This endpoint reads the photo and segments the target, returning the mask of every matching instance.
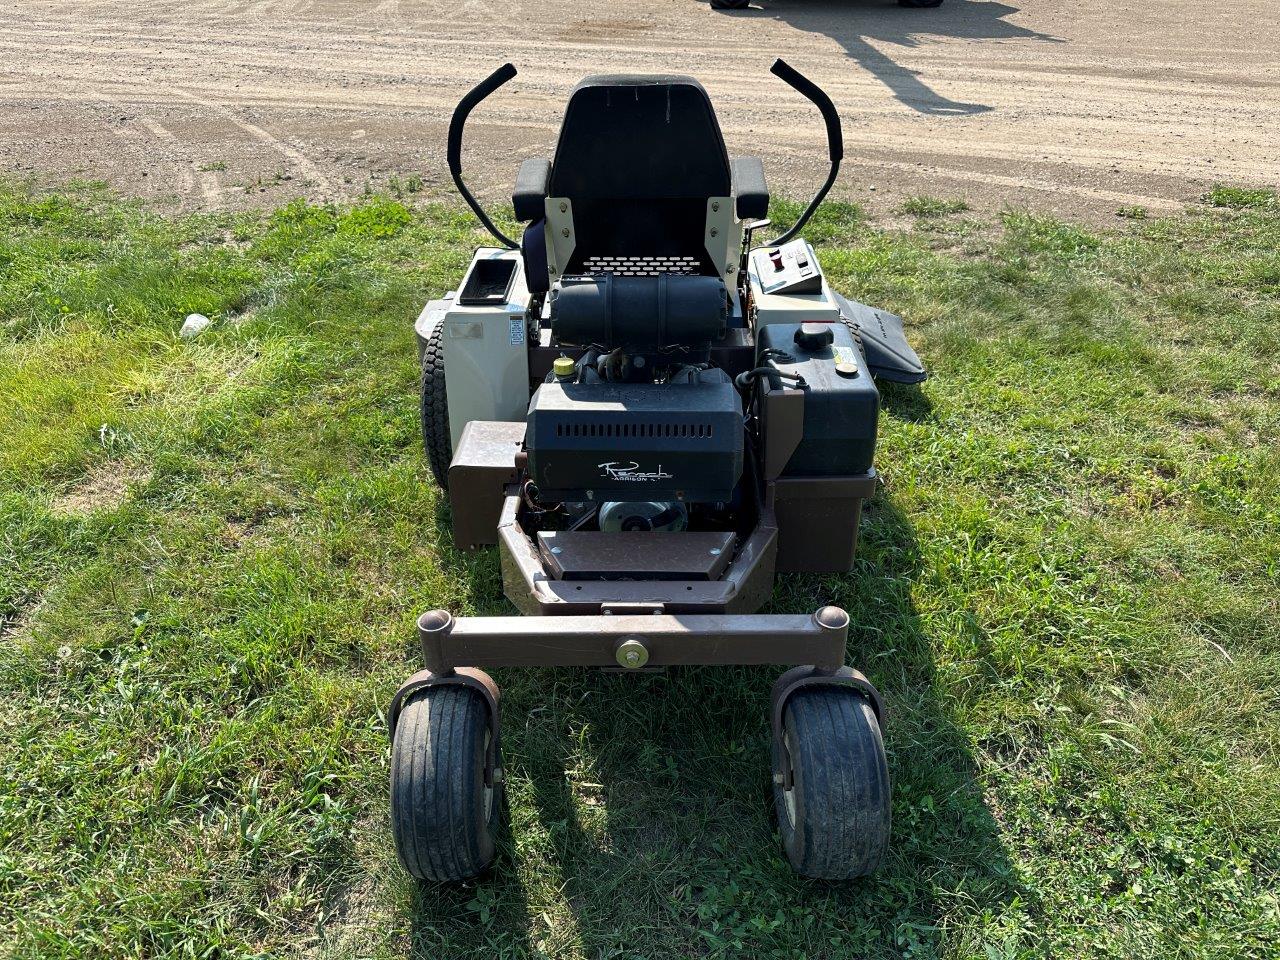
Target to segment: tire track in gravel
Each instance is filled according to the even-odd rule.
[[[716,103],[732,152],[763,155],[771,181],[787,193],[804,194],[822,179],[822,127],[810,106],[766,73],[773,56],[781,54],[828,89],[846,121],[846,165],[836,192],[881,210],[917,193],[964,196],[978,209],[1024,204],[1093,219],[1110,218],[1118,205],[1174,210],[1217,181],[1274,184],[1278,157],[1269,132],[1280,128],[1280,25],[1243,0],[1221,0],[1210,9],[1193,0],[1119,9],[1107,0],[949,0],[937,11],[903,11],[884,0],[757,0],[758,7],[727,15],[690,0],[525,0],[502,4],[485,0],[383,0],[367,7],[341,0],[15,0],[0,15],[0,60],[30,57],[42,71],[0,67],[0,170],[48,162],[51,137],[24,120],[37,113],[70,134],[58,142],[68,167],[92,165],[126,190],[138,187],[137,160],[107,146],[116,138],[88,106],[54,93],[52,75],[95,87],[109,76],[112,94],[155,117],[195,155],[221,157],[244,190],[222,189],[228,204],[276,203],[290,192],[329,198],[352,196],[394,174],[423,173],[431,191],[444,191],[443,134],[456,98],[501,61],[513,60],[522,74],[477,113],[467,136],[469,175],[479,194],[505,195],[520,157],[550,151],[565,97],[576,79],[591,72],[690,72],[702,79]],[[281,161],[295,176],[277,184]]]

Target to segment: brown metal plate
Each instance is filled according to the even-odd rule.
[[[537,534],[538,549],[548,575],[557,580],[637,579],[671,581],[706,581],[719,579],[732,557],[736,538],[732,532],[654,532],[542,531]]]
[[[473,421],[466,425],[449,469],[449,493],[453,516],[453,532],[455,543],[460,550],[470,550],[497,543],[497,526],[504,500],[504,487],[517,479],[516,457],[521,451],[525,433],[525,422]]]

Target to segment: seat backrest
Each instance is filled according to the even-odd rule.
[[[558,141],[547,190],[548,196],[571,201],[576,246],[564,273],[660,273],[716,274],[705,245],[707,200],[731,195],[731,170],[721,131],[705,89],[695,80],[684,76],[603,76],[587,77],[571,93]]]

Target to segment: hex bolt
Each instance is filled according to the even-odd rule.
[[[710,231],[710,236],[714,238],[718,235],[718,229],[713,227]]]
[[[562,213],[567,212],[568,208],[568,205],[566,201],[561,201],[559,208]]]
[[[562,236],[566,238],[570,236],[570,231],[568,227],[562,228]]]
[[[713,212],[718,212],[720,206],[718,201],[712,201],[711,208]]]
[[[639,639],[633,637],[625,639],[618,644],[615,651],[615,657],[619,665],[626,669],[637,669],[644,666],[649,658],[649,652],[645,646]]]
[[[562,553],[562,548],[558,546],[554,546],[550,548],[550,553],[558,555]]]
[[[722,553],[721,548],[714,547],[709,550],[710,555],[714,556],[718,556]]]

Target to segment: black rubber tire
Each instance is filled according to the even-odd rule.
[[[709,0],[713,9],[744,9],[749,6],[750,0]]]
[[[397,854],[406,871],[419,880],[440,882],[459,881],[477,876],[493,861],[501,801],[501,783],[487,791],[484,781],[486,742],[490,729],[488,705],[478,692],[462,686],[445,685],[426,689],[406,702],[398,719],[392,749],[391,780],[391,819]]]
[[[910,8],[935,8],[941,6],[944,0],[898,0],[899,6]]]
[[[443,491],[448,489],[448,470],[452,457],[452,449],[446,388],[442,333],[444,324],[438,324],[428,339],[421,357],[420,406],[424,450],[434,478]]]
[[[842,316],[841,321],[849,331],[860,353],[862,353],[865,361],[865,352],[860,327],[853,321]]]
[[[869,875],[877,868],[887,849],[891,827],[891,787],[880,729],[870,702],[855,691],[830,687],[802,689],[791,695],[784,709],[784,738],[787,756],[775,758],[774,799],[784,850],[791,865],[801,875],[818,879],[843,880]],[[779,780],[789,762],[794,786],[787,792]]]

